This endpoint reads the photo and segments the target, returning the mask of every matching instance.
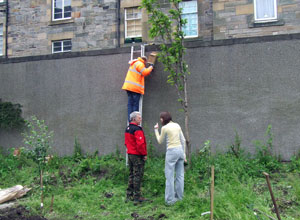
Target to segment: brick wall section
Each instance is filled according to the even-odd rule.
[[[38,55],[51,54],[51,41],[72,38],[72,51],[83,51],[116,47],[117,42],[116,37],[116,0],[72,0],[72,19],[67,20],[60,22],[51,22],[52,10],[51,0],[43,1],[45,0],[10,0],[10,17],[8,43],[9,41],[8,56],[13,57]]]
[[[283,34],[300,33],[300,0],[281,0],[277,1],[277,8],[278,20],[277,25],[269,25],[265,27],[253,27],[254,11],[253,0],[213,0],[213,11],[214,15],[213,26],[213,35],[215,40],[223,39],[238,38],[250,37],[259,36],[276,35]]]

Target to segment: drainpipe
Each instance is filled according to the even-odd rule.
[[[5,28],[6,26],[5,30],[6,34],[5,35],[5,57],[7,60],[8,56],[8,27],[9,11],[9,7],[8,0],[6,0],[6,13]]]
[[[117,48],[121,47],[120,46],[120,4],[121,0],[117,0]]]

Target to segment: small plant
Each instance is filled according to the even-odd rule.
[[[268,138],[266,142],[264,144],[262,141],[256,140],[255,143],[257,151],[257,158],[261,164],[265,166],[269,171],[273,171],[278,170],[280,166],[279,163],[279,159],[272,155],[273,145],[273,139],[274,137],[271,131],[272,127],[271,125],[268,125],[265,135]]]
[[[32,157],[32,158],[38,165],[40,175],[41,195],[41,208],[43,208],[43,172],[46,167],[48,162],[47,158],[49,154],[49,149],[50,151],[53,136],[53,132],[48,130],[48,126],[46,126],[44,120],[39,120],[36,116],[32,116],[30,121],[26,121],[27,129],[28,127],[28,131],[27,133],[23,133],[24,139],[24,143],[28,149],[28,155]]]
[[[151,132],[147,124],[145,122],[144,129],[146,135],[147,145],[148,156],[149,158],[153,158],[153,157],[157,156],[156,153],[156,151],[153,143],[153,139],[156,139],[153,130]]]
[[[233,143],[230,147],[234,155],[238,158],[240,157],[242,152],[241,151],[241,139],[236,130],[235,133],[235,138],[234,145]]]
[[[74,148],[73,156],[74,160],[78,161],[79,160],[83,158],[82,148],[80,142],[79,142],[77,137],[75,137]]]

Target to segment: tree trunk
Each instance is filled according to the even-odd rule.
[[[187,155],[187,159],[190,165],[191,165],[191,144],[190,140],[189,125],[189,105],[188,101],[187,84],[187,79],[185,75],[184,78],[184,99],[185,97],[184,104],[185,122],[185,131],[186,141]]]

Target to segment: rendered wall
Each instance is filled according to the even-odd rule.
[[[189,81],[189,88],[191,112],[191,134],[192,146],[194,151],[200,148],[206,140],[210,140],[214,150],[224,150],[233,143],[236,129],[242,140],[242,145],[248,151],[253,153],[255,149],[254,140],[265,140],[264,134],[268,125],[272,124],[274,151],[287,160],[300,150],[300,138],[298,134],[300,129],[300,86],[299,70],[300,66],[300,39],[267,42],[245,43],[222,46],[211,46],[190,48],[187,52],[191,74]],[[127,97],[125,92],[121,88],[128,67],[129,53],[120,50],[118,54],[110,53],[94,56],[83,56],[61,59],[44,59],[36,61],[19,62],[12,60],[0,63],[0,97],[5,101],[9,101],[23,105],[24,118],[37,114],[39,119],[44,119],[54,133],[55,141],[54,150],[61,155],[72,154],[75,137],[77,137],[84,151],[93,153],[97,149],[101,155],[113,152],[118,148],[124,153],[123,134],[126,125]],[[157,122],[160,111],[167,110],[173,114],[174,121],[178,121],[183,126],[183,115],[178,111],[179,106],[174,88],[165,84],[167,75],[163,71],[162,65],[158,63],[153,74],[146,79],[146,93],[144,97],[143,116],[144,128],[148,137],[153,131],[153,125]],[[6,148],[21,146],[22,138],[17,131],[4,132],[0,130],[0,145]],[[153,140],[155,147],[161,152],[165,151],[165,145],[159,145]]]

